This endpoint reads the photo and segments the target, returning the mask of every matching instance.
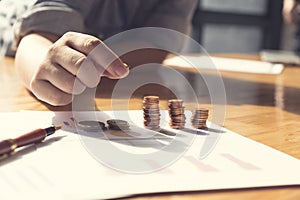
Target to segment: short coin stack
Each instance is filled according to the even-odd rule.
[[[192,126],[195,128],[200,129],[206,129],[207,127],[206,122],[208,118],[209,112],[209,110],[204,108],[200,108],[195,110],[191,119]]]
[[[123,130],[123,131],[131,129],[130,128],[130,126],[128,122],[124,120],[114,119],[109,119],[111,120],[107,120],[108,128],[112,130]]]
[[[155,130],[160,128],[160,116],[159,101],[159,97],[157,96],[145,96],[143,100],[143,104],[144,120],[144,126],[149,129]]]
[[[171,128],[176,129],[181,129],[185,127],[185,122],[186,118],[184,112],[183,100],[179,99],[171,99],[168,104],[169,110],[168,108],[170,119],[171,119],[170,124],[169,124]]]
[[[96,132],[100,130],[98,129],[105,130],[106,130],[105,124],[104,123],[100,121],[86,120],[85,121],[81,121],[77,124],[80,129],[86,131],[92,132]]]

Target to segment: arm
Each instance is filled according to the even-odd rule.
[[[22,38],[18,47],[16,57],[16,67],[27,88],[32,91],[35,96],[41,100],[56,106],[65,105],[71,102],[73,94],[79,94],[83,92],[86,87],[96,87],[100,81],[100,76],[106,76],[110,78],[120,78],[127,75],[128,71],[124,66],[123,62],[106,46],[98,39],[92,36],[73,32],[69,32],[60,37],[51,34],[39,33],[29,34]],[[97,56],[89,55],[99,44],[102,48]],[[106,58],[110,57],[113,61],[107,68]],[[74,89],[75,80],[78,83]]]
[[[90,9],[96,0],[60,0],[56,1],[42,0],[38,0],[28,12],[18,19],[17,23],[14,25],[16,46],[18,46],[16,56],[16,67],[27,88],[39,99],[53,105],[65,105],[71,102],[72,95],[81,93],[87,87],[95,87],[99,82],[101,76],[106,76],[110,78],[121,78],[127,74],[128,70],[124,68],[123,62],[104,44],[97,38],[92,36],[79,33],[84,31],[84,20]],[[97,55],[89,55],[92,50],[96,48],[100,51]],[[73,87],[75,81],[78,83],[76,88]],[[108,57],[112,63],[108,63]]]

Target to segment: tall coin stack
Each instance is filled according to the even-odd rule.
[[[169,110],[168,108],[170,119],[171,119],[170,124],[169,124],[171,128],[176,129],[181,129],[185,127],[185,122],[186,118],[184,112],[183,100],[179,99],[173,99],[169,100],[168,104]]]
[[[191,119],[192,126],[195,128],[200,129],[206,129],[207,127],[206,122],[208,118],[209,112],[209,110],[208,109],[200,108],[195,110]]]
[[[155,130],[160,128],[160,116],[159,101],[159,97],[157,96],[145,96],[143,100],[143,104],[144,120],[144,126],[149,129]]]

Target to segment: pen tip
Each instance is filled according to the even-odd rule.
[[[56,125],[58,126],[54,126],[55,130],[56,131],[62,128],[62,126],[60,125]]]

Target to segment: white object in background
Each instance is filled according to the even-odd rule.
[[[183,56],[177,56],[166,59],[162,64],[173,66],[187,68],[193,68],[197,67],[199,69],[214,69],[228,71],[243,72],[247,73],[270,74],[280,74],[284,67],[282,64],[275,64],[267,62],[250,60],[243,59],[221,58],[217,57],[197,56],[187,56],[181,55]],[[210,63],[208,63],[210,59]]]
[[[300,56],[296,52],[290,51],[272,50],[263,50],[265,51],[261,51],[260,54],[261,60],[268,62],[279,63],[296,65],[300,65]]]

